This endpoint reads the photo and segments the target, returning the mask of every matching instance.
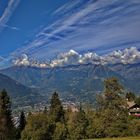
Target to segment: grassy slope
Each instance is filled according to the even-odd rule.
[[[125,138],[109,138],[97,139],[90,139],[93,140],[140,140],[140,137],[127,137]]]

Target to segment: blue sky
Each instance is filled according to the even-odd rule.
[[[93,51],[99,54],[104,54],[115,50],[127,48],[134,46],[138,48],[140,47],[140,0],[2,0],[0,3],[0,56],[5,57],[14,57],[19,56],[22,54],[26,54],[33,58],[40,59],[51,59],[60,53],[70,51],[68,50],[72,49],[78,52],[84,52]]]

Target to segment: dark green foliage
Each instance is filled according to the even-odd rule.
[[[121,84],[120,84],[116,78],[112,77],[113,78],[109,78],[104,81],[104,87],[105,85],[104,93],[105,97],[109,104],[110,100],[111,102],[112,103],[115,101],[113,100],[120,99],[120,96],[123,92],[123,88]]]
[[[116,78],[109,78],[105,80],[105,89],[103,94],[99,96],[97,96],[97,104],[96,108],[90,107],[86,107],[86,109],[83,109],[80,105],[79,111],[73,112],[71,108],[67,108],[69,109],[65,111],[64,112],[62,104],[57,93],[54,93],[52,96],[51,103],[50,107],[48,111],[44,111],[42,114],[34,115],[29,116],[28,122],[22,134],[22,140],[30,139],[33,140],[78,140],[91,138],[112,137],[134,136],[139,135],[140,125],[140,120],[137,119],[129,116],[128,113],[127,107],[126,100],[123,88]]]
[[[51,123],[55,124],[55,127],[53,131],[52,129],[52,138],[53,140],[57,139],[55,140],[59,139],[64,140],[67,138],[67,130],[65,122],[65,113],[63,109],[63,106],[59,98],[58,93],[55,92],[52,96],[50,104],[49,117]]]
[[[140,136],[140,120],[136,118],[131,119],[128,121],[130,121],[128,131],[129,131],[129,135],[134,136]]]
[[[52,96],[52,98],[50,104],[51,104],[50,107],[49,114],[52,120],[52,121],[57,122],[64,122],[64,112],[62,104],[57,93],[55,92]]]
[[[53,134],[52,137],[53,135],[52,140],[60,140],[58,139],[62,140],[66,140],[67,138],[68,132],[65,124],[60,122],[57,122],[55,125],[55,129]]]
[[[116,109],[120,111],[126,107],[126,99],[125,101],[124,91],[122,86],[116,78],[112,77],[113,78],[109,78],[105,80],[105,88],[103,96],[104,96],[103,99],[105,104],[104,105],[105,108]]]
[[[136,104],[138,104],[140,107],[140,96],[138,96],[135,100]]]
[[[99,124],[97,127],[96,125],[95,132],[98,134],[94,136],[97,137],[112,137],[125,136],[127,135],[128,121],[128,115],[126,99],[124,97],[123,87],[120,84],[116,78],[110,78],[106,80],[105,81],[105,87],[104,94],[99,96],[98,95],[97,101],[98,109],[99,109],[97,112],[97,121]]]
[[[52,96],[49,109],[45,108],[44,112],[32,113],[28,116],[26,121],[23,111],[21,113],[20,120],[20,124],[17,130],[18,135],[16,136],[19,140],[21,135],[21,140],[77,140],[94,138],[109,137],[137,136],[140,135],[140,120],[133,116],[133,117],[128,115],[128,112],[126,98],[132,99],[132,94],[125,95],[124,90],[122,86],[117,79],[112,77],[105,80],[104,85],[105,83],[105,88],[103,94],[97,96],[97,104],[96,108],[89,106],[80,106],[79,110],[74,110],[70,107],[66,110],[64,110],[61,100],[59,98],[58,93],[55,92]],[[2,91],[0,95],[0,140],[15,140],[13,133],[15,130],[11,118],[11,111],[9,98],[7,95],[6,91]],[[137,103],[139,102],[139,98],[137,98]]]
[[[2,90],[4,91],[0,92],[0,140],[9,140],[13,139],[14,140],[15,138],[14,134],[15,130],[12,120],[11,113],[11,104],[9,96],[7,94],[6,90]]]
[[[129,92],[127,93],[126,94],[126,99],[129,101],[134,101],[135,99],[136,98],[134,93],[130,92]]]
[[[18,128],[17,129],[17,137],[16,135],[17,139],[20,139],[21,138],[21,134],[25,127],[26,123],[26,120],[23,110],[20,115],[19,124]]]
[[[26,123],[26,119],[23,111],[22,110],[20,117],[19,126],[18,128],[21,132],[25,127]]]
[[[88,125],[88,121],[86,117],[86,115],[83,109],[82,108],[81,106],[78,113],[77,111],[77,114],[75,122],[75,126],[73,135],[75,140],[78,140],[87,138],[86,130],[87,130]]]
[[[51,133],[54,128],[53,123],[51,126],[49,123],[48,118],[44,113],[40,113],[38,114],[30,115],[27,119],[27,123],[24,130],[23,131],[21,137],[22,135],[21,140],[51,140],[52,138],[52,133]]]
[[[46,106],[44,109],[44,113],[47,114],[48,112],[48,110]]]
[[[67,130],[64,117],[64,112],[62,104],[57,93],[55,92],[52,96],[51,103],[51,105],[48,112],[45,108],[45,111],[43,113],[39,113],[34,115],[30,115],[28,118],[26,127],[22,134],[22,140],[26,139],[37,140],[66,140],[67,138]]]

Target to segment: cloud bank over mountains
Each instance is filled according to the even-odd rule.
[[[46,62],[40,62],[29,57],[25,54],[23,54],[19,57],[13,60],[13,65],[19,66],[23,65],[26,66],[43,67],[62,67],[70,65],[76,65],[85,64],[89,64],[89,63],[98,65],[99,64],[105,65],[106,64],[117,64],[115,63],[129,64],[140,63],[140,52],[136,47],[133,47],[122,50],[114,51],[108,54],[101,56],[93,52],[88,52],[83,54],[79,54],[79,53],[73,50],[71,50],[65,53],[60,54],[57,58],[49,62],[45,61]]]
[[[139,63],[140,61],[140,52],[136,47],[132,47],[130,48],[124,49],[122,52],[121,50],[115,51],[113,52],[108,55],[104,56],[104,60],[105,59],[107,63],[119,63],[128,64]]]
[[[30,59],[29,61],[27,54],[26,56],[26,54],[22,54],[19,58],[13,61],[14,65],[25,65],[26,66],[31,65]]]

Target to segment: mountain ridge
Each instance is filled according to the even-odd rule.
[[[139,85],[140,78],[140,74],[138,73],[140,70],[140,63],[134,64],[124,64],[120,63],[107,65],[95,64],[89,63],[87,64],[71,65],[60,67],[61,66],[50,68],[43,68],[27,66],[16,66],[1,70],[0,71],[2,73],[10,77],[28,87],[33,88],[47,99],[54,91],[58,91],[62,97],[67,98],[79,98],[83,99],[87,98],[87,101],[92,95],[95,99],[95,95],[103,91],[103,82],[106,78],[113,77],[117,77],[119,80],[124,86],[128,91],[136,92],[138,95],[140,92],[140,83]]]
[[[22,106],[30,105],[38,102],[42,100],[39,99],[41,98],[40,94],[35,91],[35,90],[24,85],[19,82],[20,81],[15,80],[8,76],[1,73],[0,74],[0,90],[1,92],[4,88],[7,91],[10,96],[11,99],[13,103],[12,105],[13,107]]]
[[[103,91],[103,82],[106,78],[115,76],[119,78],[122,83],[123,83],[127,80],[124,78],[119,74],[110,69],[108,66],[91,64],[85,64],[83,65],[74,65],[62,67],[48,68],[39,68],[27,66],[16,66],[3,70],[0,71],[0,72],[9,76],[25,85],[29,87],[33,87],[37,90],[42,94],[48,97],[51,94],[55,91],[58,91],[62,96],[63,97],[67,98],[68,97],[76,98],[78,97],[83,98],[83,96],[87,98],[90,98],[90,96],[94,96],[94,99],[96,93]]]

